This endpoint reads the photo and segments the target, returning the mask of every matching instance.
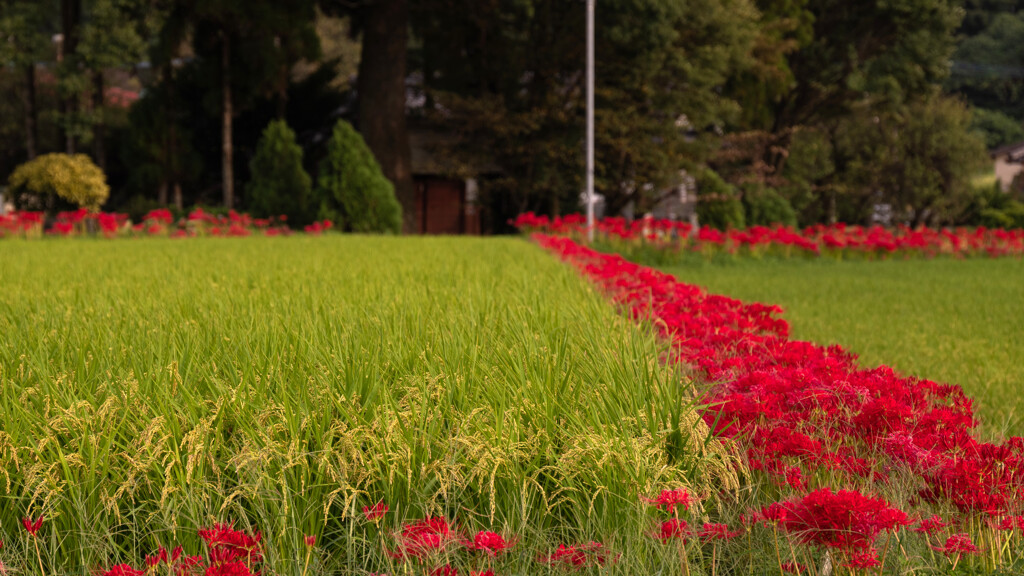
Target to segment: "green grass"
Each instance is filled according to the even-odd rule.
[[[906,374],[961,385],[976,401],[975,406],[985,435],[1024,434],[1024,298],[1024,262],[1014,259],[957,261],[948,259],[895,261],[773,260],[738,259],[732,262],[687,264],[662,267],[685,282],[700,285],[715,293],[782,306],[795,338],[825,344],[839,344],[859,355],[864,366],[888,364]]]
[[[526,570],[536,571],[531,550],[561,541],[598,539],[633,550],[633,562],[655,562],[659,548],[627,544],[650,528],[650,515],[636,495],[683,484],[706,494],[736,484],[735,471],[686,403],[686,378],[657,362],[664,344],[620,316],[573,271],[521,239],[380,238],[331,236],[322,238],[3,242],[0,246],[0,532],[6,536],[0,560],[33,572],[35,556],[16,528],[21,515],[43,515],[46,572],[81,575],[119,560],[136,563],[159,544],[184,543],[189,554],[199,552],[195,529],[219,519],[262,530],[268,543],[266,570],[280,574],[302,573],[303,534],[318,534],[326,552],[315,568],[354,574],[386,561],[373,534],[377,527],[359,522],[361,508],[383,499],[393,510],[381,530],[394,530],[402,519],[434,514],[458,518],[466,530],[488,528],[522,535]],[[666,452],[666,440],[676,430],[685,440]],[[620,574],[640,565],[622,564]]]

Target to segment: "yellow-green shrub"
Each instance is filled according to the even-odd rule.
[[[17,167],[9,178],[9,184],[16,195],[27,192],[45,196],[55,195],[79,206],[96,210],[105,202],[109,195],[109,189],[103,171],[92,162],[88,156],[81,154],[71,155],[60,153],[54,153],[40,156]]]

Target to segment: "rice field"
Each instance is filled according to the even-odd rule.
[[[876,261],[854,260],[793,260],[740,258],[729,261],[701,262],[695,258],[686,264],[660,267],[684,282],[700,285],[710,291],[749,301],[778,304],[784,309],[783,317],[791,324],[793,337],[822,344],[839,344],[858,355],[865,366],[889,365],[906,374],[961,385],[974,400],[983,433],[991,437],[1024,434],[1024,262],[1018,259],[934,260],[917,259]]]
[[[705,495],[738,487],[736,456],[719,446],[686,398],[693,398],[686,375],[659,362],[667,345],[614,309],[571,269],[521,239],[324,237],[106,241],[5,241],[0,248],[0,495],[0,566],[48,574],[88,574],[181,543],[192,554],[202,546],[195,530],[222,521],[263,535],[264,572],[278,574],[395,572],[395,561],[371,534],[393,533],[407,520],[435,516],[458,520],[463,531],[492,530],[517,537],[524,564],[505,573],[537,573],[536,554],[550,553],[558,543],[598,541],[632,555],[609,571],[623,574],[656,564],[662,549],[649,543],[650,511],[637,495],[680,486]],[[39,540],[29,539],[18,525],[23,517],[45,517]],[[386,502],[389,514],[372,522],[360,511]],[[306,535],[317,537],[317,554],[308,562]],[[43,542],[38,565],[32,545]]]

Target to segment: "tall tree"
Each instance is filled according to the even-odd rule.
[[[762,129],[767,136],[761,140],[759,158],[766,176],[780,174],[784,167],[793,134],[804,127],[827,126],[866,106],[881,110],[888,106],[897,106],[931,94],[935,85],[947,76],[957,28],[962,14],[957,0],[911,0],[895,3],[888,0],[791,2],[783,0],[757,0],[763,12],[762,30],[770,29],[774,20],[785,19],[798,22],[790,36],[796,43],[788,48],[781,66],[791,80],[780,84],[769,94],[753,92],[735,94],[745,109],[761,109],[762,113],[745,117],[750,124],[731,127],[738,130]]]
[[[23,106],[25,145],[26,156],[30,160],[35,158],[39,152],[38,121],[36,78],[36,64],[47,57],[50,47],[48,21],[44,5],[30,0],[7,0],[0,3],[0,38],[7,40],[0,43],[0,62],[9,62],[20,72],[24,80],[21,96]]]
[[[317,53],[317,38],[313,28],[315,15],[313,0],[297,0],[286,2],[271,0],[187,0],[173,3],[173,22],[186,22],[194,40],[193,44],[197,57],[196,68],[208,80],[211,90],[207,93],[206,102],[209,108],[217,111],[221,119],[222,197],[225,206],[234,207],[236,203],[234,167],[234,118],[240,110],[250,106],[257,98],[280,89],[282,61],[293,63],[299,59]]]
[[[463,133],[468,144],[455,155],[500,164],[505,176],[500,182],[519,208],[555,212],[578,209],[583,160],[585,32],[583,4],[556,0],[533,0],[511,3],[483,3],[464,0],[426,0],[420,4],[415,28],[422,39],[422,63],[428,100],[439,103],[431,112],[438,124]],[[698,166],[717,137],[713,130],[738,110],[734,100],[722,97],[719,90],[730,72],[747,64],[758,12],[745,0],[622,0],[600,3],[597,10],[596,185],[612,214],[631,204],[641,210],[656,202],[662,190],[679,183],[681,169]]]
[[[148,0],[91,0],[86,6],[86,14],[81,29],[81,41],[78,47],[79,58],[83,69],[81,73],[91,77],[92,91],[92,138],[96,163],[103,171],[107,170],[107,156],[105,144],[105,74],[109,69],[133,66],[143,58],[146,47],[144,37],[152,32],[147,26],[150,7]]]

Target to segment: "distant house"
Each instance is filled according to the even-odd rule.
[[[455,145],[457,137],[451,134],[427,129],[410,128],[411,165],[416,193],[416,234],[459,234],[480,235],[482,209],[477,179],[500,173],[500,169],[493,164],[470,166],[457,163],[445,150]]]
[[[1011,185],[1015,177],[1024,171],[1024,141],[1021,141],[994,149],[990,151],[990,156],[994,162],[995,175],[1000,184],[1001,189],[1005,192],[1009,191]]]

